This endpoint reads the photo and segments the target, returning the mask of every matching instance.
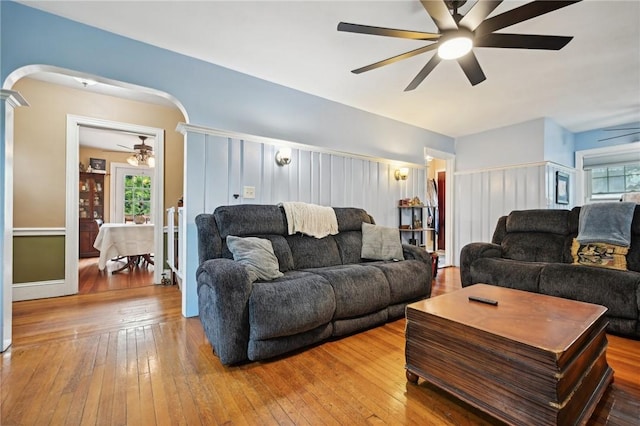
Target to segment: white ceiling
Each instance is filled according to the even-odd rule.
[[[134,152],[133,148],[135,144],[140,144],[141,142],[138,135],[120,131],[80,126],[79,131],[79,145],[84,147],[98,149],[106,151],[127,152]],[[144,143],[152,148],[154,147],[154,138],[147,137]]]
[[[566,47],[557,52],[509,49],[476,48],[475,53],[487,77],[483,83],[472,88],[456,62],[442,62],[414,92],[402,91],[434,53],[428,53],[359,75],[352,74],[350,70],[423,46],[426,42],[339,32],[335,29],[340,21],[436,33],[435,25],[418,1],[350,1],[22,1],[28,5],[87,24],[332,100],[450,136],[456,137],[543,117],[549,117],[571,131],[578,132],[640,120],[640,1],[587,0],[507,28],[500,32],[575,36]],[[491,16],[504,12],[527,2],[505,1]]]

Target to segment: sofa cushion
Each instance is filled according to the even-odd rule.
[[[340,234],[341,233],[347,231],[361,231],[361,223],[374,223],[371,217],[365,210],[358,208],[341,208],[335,207],[334,210],[338,224]]]
[[[508,233],[515,232],[538,232],[565,235],[571,232],[569,228],[569,210],[532,209],[534,210],[512,211],[508,216],[506,222],[506,230]]]
[[[366,264],[369,266],[373,266],[381,270],[384,274],[389,285],[390,293],[390,304],[394,304],[414,300],[428,296],[429,292],[431,275],[429,270],[429,266],[420,261],[414,260],[408,260],[403,262],[375,262]]]
[[[362,232],[358,230],[359,231],[349,231],[341,232],[333,236],[338,248],[342,264],[350,264],[359,263],[363,260],[361,259],[362,237]]]
[[[246,267],[251,283],[259,279],[264,280],[270,280],[283,276],[279,269],[278,260],[273,251],[272,243],[266,239],[251,237],[244,238],[232,236],[228,236],[226,240],[228,246],[233,255],[234,260]]]
[[[542,262],[558,262],[562,263],[565,256],[565,242],[566,238],[562,235],[549,233],[527,232],[513,232],[504,236],[501,244],[503,251],[503,257],[509,259],[521,261]]]
[[[333,236],[328,236],[320,239],[300,234],[285,237],[288,243],[293,257],[294,268],[298,270],[312,268],[324,267],[342,264],[339,249]]]
[[[287,231],[287,226],[285,216],[283,210],[279,207],[275,205],[245,205],[220,206],[215,209],[214,215],[220,236],[224,239],[229,235],[242,236],[252,236],[265,234],[286,235]]]
[[[255,282],[247,304],[249,308],[250,340],[260,340],[297,334],[314,329],[331,321],[336,307],[332,286],[321,276],[309,273],[297,271],[289,271],[281,278],[268,282]]]
[[[401,241],[398,229],[362,223],[362,247],[361,256],[363,259],[384,260],[404,260]]]
[[[390,291],[385,275],[379,268],[363,264],[345,265],[307,270],[322,277],[333,286],[336,306],[334,319],[341,319],[355,317],[378,311],[388,306],[390,297]]]
[[[540,293],[602,305],[608,308],[607,316],[631,319],[638,319],[638,305],[640,301],[640,274],[632,272],[590,267],[578,265],[554,264],[549,264],[543,270],[540,277]]]
[[[526,291],[539,292],[539,276],[546,263],[519,261],[497,258],[479,258],[471,264],[472,284],[481,283],[491,284]]]

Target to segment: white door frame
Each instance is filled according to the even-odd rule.
[[[428,156],[445,161],[445,184],[446,188],[445,199],[445,222],[447,226],[445,234],[445,262],[443,266],[450,266],[454,265],[453,260],[453,255],[456,251],[458,247],[453,247],[454,241],[455,226],[454,221],[454,211],[455,207],[454,198],[454,187],[455,183],[454,179],[455,167],[455,154],[426,147],[424,149],[425,165]]]
[[[65,247],[65,280],[66,294],[76,294],[78,289],[79,218],[78,207],[79,147],[79,127],[84,126],[108,130],[123,131],[145,135],[155,138],[155,165],[152,185],[155,193],[152,208],[156,219],[154,225],[154,255],[156,264],[154,270],[154,283],[160,283],[163,268],[162,264],[164,257],[163,231],[164,207],[164,129],[157,128],[74,115],[67,115],[66,160],[66,207],[65,226],[66,230]]]

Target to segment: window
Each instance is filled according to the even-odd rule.
[[[591,191],[592,199],[619,199],[623,193],[640,191],[640,162],[635,164],[608,166],[609,167],[595,167],[591,169]]]
[[[132,221],[135,216],[143,215],[147,221],[150,218],[151,212],[151,179],[149,176],[139,175],[134,175],[126,174],[124,181],[124,215],[127,222]]]

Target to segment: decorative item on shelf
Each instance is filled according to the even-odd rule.
[[[404,198],[399,200],[399,206],[402,207],[408,207],[410,206],[409,202],[410,204],[411,199],[407,198]]]
[[[407,167],[403,167],[395,170],[394,175],[395,179],[398,181],[407,179],[409,174],[409,170]]]
[[[134,218],[134,224],[144,224],[146,220],[145,219],[144,215],[135,215]]]
[[[86,165],[81,162],[79,164],[79,171],[81,172],[85,172],[86,170]]]
[[[414,206],[414,207],[418,206],[422,206],[423,204],[419,197],[415,196],[417,197],[415,197],[409,201],[409,206]]]
[[[413,223],[413,229],[421,229],[422,227],[422,220],[420,219],[414,214],[413,216],[413,220],[412,225]]]
[[[277,152],[275,156],[275,160],[276,162],[279,166],[283,166],[287,165],[291,163],[291,157],[292,153],[291,148],[290,148],[284,147],[286,148],[280,148]]]
[[[92,173],[106,174],[106,159],[90,158],[90,168]]]

